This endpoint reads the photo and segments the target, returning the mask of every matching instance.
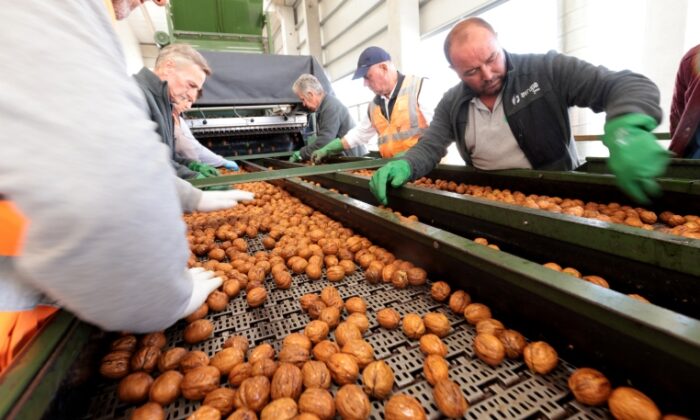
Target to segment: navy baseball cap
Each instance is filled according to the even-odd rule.
[[[361,54],[358,60],[357,68],[352,79],[356,79],[365,77],[370,67],[375,64],[391,60],[391,56],[383,48],[372,46],[365,49]]]

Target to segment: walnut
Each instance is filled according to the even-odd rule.
[[[297,345],[285,345],[279,353],[278,357],[280,362],[285,363],[290,363],[295,365],[300,368],[309,358],[309,349],[305,347]],[[310,348],[310,342],[309,345]]]
[[[338,258],[334,255],[327,255],[323,257],[323,262],[326,267],[331,267],[335,266],[339,264],[339,262]]]
[[[391,308],[384,308],[377,312],[376,317],[377,321],[381,327],[391,330],[395,329],[401,321],[401,317],[399,313],[395,309]]]
[[[272,378],[278,366],[277,362],[271,359],[264,358],[251,364],[251,376],[264,376],[268,378]]]
[[[426,283],[427,276],[427,272],[423,269],[418,267],[414,267],[408,270],[407,269],[408,283],[413,286],[418,286],[422,285]]]
[[[524,348],[523,354],[525,362],[532,371],[542,374],[546,374],[555,368],[558,362],[558,356],[556,351],[548,343],[541,341],[531,343]]]
[[[368,268],[371,263],[376,260],[376,258],[373,254],[369,253],[365,253],[360,256],[357,260],[358,265],[364,269]]]
[[[348,259],[344,259],[339,261],[338,265],[342,267],[345,272],[345,276],[350,275],[355,272],[356,268],[355,264],[352,260]]]
[[[289,289],[291,287],[293,280],[291,274],[285,271],[284,272],[280,272],[272,276],[275,284],[278,289],[285,290]]]
[[[307,361],[302,368],[301,373],[302,371],[303,383],[305,388],[322,388],[326,389],[330,388],[331,382],[331,374],[324,362],[320,361]]]
[[[317,280],[321,278],[322,276],[322,268],[320,264],[311,264],[311,263],[306,266],[305,272],[308,278],[312,280]]]
[[[324,243],[321,247],[322,247],[322,250],[325,255],[336,255],[338,252],[339,248],[338,244],[334,241],[332,240],[328,240],[330,241]]]
[[[385,283],[390,283],[394,273],[398,268],[398,265],[394,263],[388,265],[387,266],[386,264],[382,270],[382,281]]]
[[[184,374],[195,368],[209,365],[209,358],[205,352],[201,351],[189,351],[180,361],[180,369]]]
[[[344,304],[339,292],[335,287],[331,286],[326,286],[322,291],[320,295],[322,301],[328,306],[333,306],[337,307],[341,312],[344,307]]]
[[[431,286],[431,294],[432,298],[440,302],[442,302],[447,299],[450,295],[451,290],[449,285],[443,281],[438,281]]]
[[[317,301],[321,298],[318,295],[314,294],[305,294],[299,299],[301,308],[304,312],[308,311],[312,303]]]
[[[100,374],[106,378],[115,379],[119,379],[125,377],[129,372],[130,360],[132,353],[127,351],[115,351],[110,353],[109,353],[102,359],[100,367]]]
[[[487,333],[498,337],[502,334],[505,329],[504,325],[499,321],[491,318],[480,321],[476,325],[476,330],[477,334]]]
[[[362,369],[370,363],[374,361],[374,351],[372,346],[367,342],[361,339],[353,339],[344,344],[341,350],[342,353],[348,354],[354,357],[360,369]]]
[[[140,348],[132,357],[130,361],[130,367],[132,371],[137,371],[142,370],[146,372],[150,372],[154,370],[156,366],[161,353],[160,349],[154,346],[146,346]]]
[[[345,322],[355,325],[360,331],[363,335],[369,328],[369,321],[366,315],[362,313],[356,313],[351,314],[347,317]]]
[[[132,353],[136,350],[138,344],[137,339],[134,335],[126,335],[112,342],[111,347],[112,352],[120,351],[124,351]]]
[[[476,336],[473,343],[474,351],[478,358],[491,366],[496,366],[501,363],[505,355],[505,348],[503,344],[499,339],[499,338],[491,334],[481,333]]]
[[[523,351],[527,344],[527,343],[523,335],[518,332],[514,330],[504,330],[499,337],[504,346],[507,357],[511,359],[516,359],[522,356]]]
[[[207,298],[206,302],[210,310],[217,312],[223,311],[227,307],[229,300],[229,296],[225,293],[216,289],[215,291],[211,292]]]
[[[628,298],[629,297],[635,300],[645,303],[650,303],[650,301],[642,296],[638,294],[628,294]]]
[[[228,379],[229,383],[237,387],[246,379],[252,376],[252,365],[249,363],[241,363],[233,367],[229,374]]]
[[[339,389],[336,395],[335,402],[337,411],[343,419],[368,419],[371,412],[371,407],[369,399],[360,386],[353,384],[346,384]]]
[[[223,344],[223,348],[235,348],[240,350],[246,353],[249,347],[249,342],[247,337],[238,335],[236,336],[229,336]]]
[[[117,395],[120,401],[131,403],[137,403],[146,400],[149,394],[149,391],[153,383],[153,378],[148,373],[142,372],[136,372],[130,374],[122,379],[119,384],[117,391]]]
[[[164,372],[156,378],[151,387],[149,393],[151,402],[152,400],[162,405],[168,405],[177,399],[180,395],[180,389],[183,376],[180,372],[173,370],[169,370]]]
[[[296,259],[291,265],[291,269],[294,273],[299,274],[304,273],[306,268],[309,262],[305,259],[300,257],[300,258]],[[281,273],[285,273],[289,276],[289,273],[285,271]]]
[[[167,350],[166,352],[161,354],[158,361],[158,371],[163,372],[170,370],[179,368],[180,362],[182,359],[188,352],[185,348],[180,347],[176,347]]]
[[[283,341],[283,347],[291,346],[294,345],[304,347],[307,351],[311,351],[312,344],[308,337],[304,334],[300,333],[293,333],[286,336]]]
[[[275,351],[271,344],[264,343],[257,346],[251,350],[248,356],[248,361],[251,365],[258,361],[265,359],[274,359],[275,355]]]
[[[206,405],[201,405],[189,416],[188,416],[186,420],[221,420],[221,414],[216,408]]]
[[[568,381],[568,385],[577,401],[587,405],[597,406],[605,403],[610,395],[611,391],[611,385],[608,379],[600,372],[594,369],[588,368],[579,368],[572,373]]]
[[[302,391],[303,377],[301,369],[293,364],[287,363],[281,363],[274,374],[271,383],[271,396],[273,400],[288,397],[297,400]]]
[[[424,361],[423,372],[426,379],[431,385],[435,385],[439,381],[445,379],[449,379],[449,364],[443,357],[436,355],[427,355]]]
[[[661,413],[653,401],[643,393],[631,387],[617,387],[611,394],[608,400],[608,405],[612,414],[616,419],[625,420],[634,420],[658,419],[661,417]]]
[[[342,353],[334,353],[328,360],[327,365],[333,379],[336,384],[341,385],[353,383],[357,380],[359,373],[359,367],[354,357],[348,354]]]
[[[292,420],[298,413],[298,409],[296,401],[291,398],[281,398],[273,401],[262,409],[260,420]]]
[[[311,303],[308,309],[308,314],[311,319],[315,319],[319,318],[321,312],[327,307],[325,303],[321,300],[320,299]]]
[[[402,270],[395,270],[391,277],[391,282],[393,286],[397,289],[403,289],[407,287],[409,283],[408,282],[408,276],[406,271]]]
[[[203,366],[192,369],[185,374],[181,384],[181,389],[183,397],[190,400],[200,400],[204,398],[207,393],[217,388],[220,382],[220,373],[218,369],[212,366]]]
[[[246,295],[246,299],[249,306],[253,308],[261,306],[265,302],[267,295],[265,288],[261,286],[257,286],[248,291]]]
[[[410,313],[404,316],[402,326],[404,334],[408,337],[412,339],[419,339],[425,332],[425,326],[423,321],[419,315],[414,313]]]
[[[327,362],[330,357],[334,354],[340,352],[339,346],[336,343],[329,340],[323,340],[314,346],[313,350],[313,354],[315,359],[323,362]]]
[[[249,282],[253,282],[262,283],[264,280],[266,273],[265,274],[265,269],[259,266],[253,266],[247,273],[248,280]]]
[[[357,313],[365,313],[367,309],[367,304],[363,298],[355,296],[348,299],[345,303],[345,307],[348,314]]]
[[[328,325],[331,330],[336,328],[340,321],[340,312],[336,306],[330,306],[323,309],[318,316],[318,320],[324,322]]]
[[[368,267],[364,272],[366,281],[371,284],[375,284],[379,283],[382,279],[382,271],[384,267],[384,264],[378,261],[372,261]]]
[[[184,339],[187,343],[192,344],[200,342],[205,340],[210,337],[213,332],[214,327],[211,321],[207,319],[201,319],[193,322],[187,325],[184,331]]]
[[[149,402],[134,410],[131,415],[131,420],[165,420],[165,413],[161,405],[154,402]]]
[[[395,395],[385,404],[384,411],[384,420],[427,420],[427,417],[421,404],[413,397],[400,393]]]
[[[434,334],[440,337],[444,337],[449,334],[451,330],[451,326],[449,320],[446,315],[438,312],[431,312],[424,315],[423,320],[425,326],[426,332]]]
[[[220,387],[208,393],[205,397],[203,402],[203,406],[209,406],[214,408],[220,412],[220,415],[225,416],[231,413],[234,409],[235,390],[228,388]]]
[[[238,396],[243,406],[248,408],[256,412],[260,412],[264,406],[268,403],[270,396],[270,383],[268,378],[264,376],[254,376],[243,381],[238,391]]]
[[[222,374],[227,376],[235,366],[244,362],[245,358],[245,354],[242,350],[233,348],[224,348],[216,353],[210,360],[210,365],[216,367]]]
[[[315,415],[322,420],[330,420],[334,418],[336,411],[335,402],[333,397],[327,389],[317,388],[308,388],[301,395],[298,402],[298,407],[300,412],[310,413]]]
[[[353,324],[347,322],[343,322],[338,325],[335,331],[335,338],[338,345],[342,347],[349,341],[353,339],[361,339],[362,335],[361,331]]]
[[[468,323],[472,325],[476,325],[480,321],[491,318],[491,312],[489,308],[485,305],[480,303],[471,303],[465,308],[464,312],[464,316]]]
[[[447,347],[437,335],[433,334],[424,334],[420,339],[420,351],[426,355],[434,354],[442,357],[446,357],[448,351]]]
[[[452,418],[462,418],[468,408],[468,404],[463,395],[462,391],[458,385],[452,381],[448,380],[441,380],[434,385],[433,392],[434,400],[441,413],[447,417]]]
[[[314,343],[318,343],[323,340],[328,336],[329,332],[329,328],[328,324],[322,321],[318,320],[313,320],[306,326],[304,332],[307,337]]]
[[[375,361],[366,366],[362,374],[362,379],[364,390],[368,395],[381,400],[386,398],[391,392],[394,382],[394,375],[390,366],[385,361]]]
[[[245,407],[242,407],[237,409],[234,413],[229,416],[227,420],[258,420],[257,416],[255,412]]]
[[[208,306],[206,302],[204,302],[201,306],[192,313],[185,318],[186,323],[191,323],[195,321],[203,318],[208,314],[209,310]]]

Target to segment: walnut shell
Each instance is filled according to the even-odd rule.
[[[531,343],[524,348],[523,354],[525,362],[532,371],[542,374],[548,373],[556,367],[558,362],[558,356],[556,351],[548,343],[541,341]]]
[[[220,371],[222,375],[228,375],[235,366],[244,362],[245,358],[245,354],[242,350],[233,348],[224,348],[216,353],[210,360],[210,366],[214,366]]]
[[[524,348],[528,345],[523,335],[518,332],[514,330],[504,330],[499,337],[504,346],[507,357],[511,359],[516,359],[522,357]]]
[[[322,290],[320,295],[321,299],[326,306],[334,306],[338,308],[342,312],[344,307],[344,303],[342,298],[339,292],[335,287],[331,286],[327,286]]]
[[[142,370],[146,372],[150,372],[154,370],[156,366],[161,353],[160,349],[154,346],[146,346],[140,348],[132,357],[130,361],[130,367],[132,371],[137,371]]]
[[[505,348],[503,344],[499,339],[499,338],[491,334],[483,333],[476,336],[473,343],[474,351],[478,358],[491,366],[496,366],[501,363],[505,355]]]
[[[137,403],[146,400],[154,380],[148,373],[142,372],[136,372],[130,374],[122,379],[118,385],[117,394],[119,400],[129,403]]]
[[[228,379],[229,383],[237,387],[246,379],[252,376],[252,365],[249,363],[241,363],[233,367],[229,374]]]
[[[221,413],[216,408],[206,405],[200,405],[193,413],[188,416],[186,420],[221,420]]]
[[[443,281],[439,281],[434,283],[431,287],[431,295],[434,300],[441,302],[445,301],[450,295],[451,290],[449,285]]]
[[[271,383],[271,396],[273,400],[288,397],[297,400],[302,391],[303,377],[301,369],[293,364],[287,363],[280,363],[280,364],[273,376]]]
[[[355,272],[356,268],[355,264],[352,260],[348,259],[344,259],[340,261],[339,261],[338,265],[342,267],[344,269],[345,273],[346,276],[350,275]]]
[[[477,334],[482,334],[484,333],[493,335],[499,338],[505,329],[504,325],[499,321],[491,318],[480,321],[476,324],[476,330]]]
[[[323,258],[323,262],[326,267],[331,267],[335,266],[339,264],[339,260],[338,259],[335,255],[327,255]]]
[[[223,348],[235,348],[240,350],[246,353],[249,347],[249,342],[246,336],[235,335],[237,336],[229,336],[223,344]]]
[[[294,345],[304,347],[307,351],[311,351],[312,343],[306,335],[301,333],[293,333],[286,336],[283,341],[283,347],[291,346]]]
[[[456,290],[450,297],[449,302],[449,306],[452,311],[457,314],[463,314],[466,307],[468,305],[471,303],[471,298],[469,294],[462,290]]]
[[[306,268],[309,262],[305,259],[300,257],[293,262],[290,267],[294,273],[299,274],[304,273]],[[287,272],[282,272],[288,275],[290,274]]]
[[[223,311],[227,307],[229,300],[229,295],[219,290],[215,290],[209,294],[208,298],[207,298],[206,302],[210,310],[217,312]]]
[[[229,416],[227,420],[259,420],[255,412],[245,407],[240,407]]]
[[[261,286],[257,286],[248,291],[246,295],[246,299],[249,306],[253,308],[261,306],[265,301],[267,297],[267,293],[265,288]]]
[[[377,321],[381,327],[391,330],[395,329],[401,321],[401,317],[399,313],[395,309],[391,308],[384,308],[377,312],[376,317]]]
[[[320,264],[311,264],[311,263],[306,266],[305,272],[308,278],[312,280],[317,280],[321,278],[322,276],[322,268]]]
[[[180,395],[180,391],[181,383],[184,377],[180,372],[173,370],[169,370],[164,372],[156,378],[151,387],[149,392],[150,400],[156,402],[161,405],[168,405],[177,399]]]
[[[320,315],[321,312],[327,307],[325,303],[321,300],[320,299],[311,303],[308,309],[308,314],[311,319],[318,319]]]
[[[268,403],[270,396],[270,382],[268,378],[264,376],[254,376],[243,381],[243,382],[238,390],[238,397],[243,405],[244,406],[256,412],[260,412],[264,406]]]
[[[329,282],[338,282],[342,280],[345,276],[345,271],[343,267],[339,265],[334,265],[326,268],[326,276]]]
[[[338,345],[342,347],[349,341],[355,339],[361,339],[362,335],[361,331],[353,324],[346,322],[341,322],[338,326],[335,331],[335,338]]]
[[[366,315],[362,313],[356,313],[351,314],[347,317],[345,322],[355,325],[360,331],[363,335],[369,328],[369,321]]]
[[[491,312],[489,308],[485,305],[480,303],[471,303],[465,308],[464,312],[464,316],[468,323],[472,325],[476,325],[480,321],[491,318]]]
[[[355,296],[348,299],[345,303],[345,308],[348,314],[357,313],[366,313],[367,308],[367,304],[363,298]]]
[[[330,330],[328,324],[322,321],[318,320],[313,320],[306,326],[304,332],[306,336],[310,339],[312,343],[318,343],[323,340],[328,336]]]
[[[395,289],[403,289],[407,287],[409,283],[408,282],[408,275],[406,271],[402,270],[395,270],[391,277],[391,282]]]
[[[220,412],[220,415],[225,416],[231,413],[234,409],[235,390],[228,388],[220,387],[208,393],[205,397],[203,402],[203,406],[209,406],[214,408]]]
[[[371,407],[369,399],[360,386],[353,384],[346,384],[339,389],[336,395],[335,400],[336,408],[342,419],[349,419],[353,420],[358,419],[368,419],[371,412]]]
[[[201,351],[189,351],[180,361],[180,369],[184,374],[195,368],[209,365],[209,358],[205,352]]]
[[[315,294],[305,294],[299,299],[301,308],[304,312],[308,311],[311,304],[321,299],[320,298],[319,296]]]
[[[443,357],[436,355],[428,355],[424,360],[423,372],[426,379],[431,385],[435,385],[439,381],[445,379],[449,379],[449,364]]]
[[[328,325],[331,330],[336,328],[340,321],[340,312],[337,307],[333,306],[323,308],[318,316],[318,320],[324,322]]]
[[[330,388],[331,382],[331,374],[324,362],[320,361],[308,361],[303,365],[302,370],[303,384],[305,388],[322,388],[326,389]]]
[[[342,353],[348,354],[354,357],[360,369],[364,368],[370,363],[374,361],[374,351],[372,346],[367,342],[361,339],[353,339],[344,344],[341,350]]]
[[[275,351],[273,347],[268,343],[264,343],[257,346],[251,350],[248,356],[248,361],[251,365],[258,361],[265,359],[275,359]]]
[[[440,337],[444,337],[448,335],[452,328],[448,319],[447,316],[442,313],[436,312],[431,312],[424,315],[423,320],[425,326],[426,332],[434,334]]]
[[[206,302],[203,303],[203,304],[199,306],[196,310],[185,318],[186,323],[191,323],[197,320],[202,319],[208,314],[209,310],[209,308]]]
[[[394,272],[398,269],[398,265],[393,263],[388,265],[387,266],[386,264],[382,270],[382,281],[385,283],[390,283]]]
[[[336,353],[330,357],[327,363],[328,368],[335,383],[339,385],[343,385],[353,383],[357,380],[359,373],[359,367],[354,357],[348,354],[342,353]]]
[[[119,379],[124,377],[129,373],[130,367],[130,360],[132,353],[127,351],[120,351],[122,350],[109,353],[102,359],[100,367],[100,374],[106,378],[115,379]]]
[[[375,361],[366,366],[362,374],[362,379],[364,391],[369,395],[378,399],[384,399],[391,393],[394,382],[394,375],[390,366],[385,361]]]
[[[427,272],[423,269],[418,267],[414,267],[407,270],[408,283],[413,286],[418,286],[422,285],[426,283],[427,276]]]
[[[214,327],[211,321],[207,319],[202,319],[194,321],[186,326],[183,335],[184,339],[187,343],[192,344],[200,342],[205,340],[209,338],[213,332]]]
[[[441,413],[447,417],[454,418],[462,418],[469,407],[459,386],[451,380],[441,380],[434,385],[433,392],[433,398]]]
[[[408,337],[412,339],[419,339],[425,332],[425,326],[423,321],[419,315],[414,313],[410,313],[404,316],[402,326],[404,334]]]
[[[131,413],[131,420],[165,420],[165,413],[163,408],[158,404],[154,402],[149,402],[137,408]]]
[[[185,348],[181,347],[177,347],[166,350],[166,352],[161,354],[158,361],[158,371],[163,372],[174,369],[178,369],[180,365],[180,362],[188,352]]]
[[[568,381],[568,385],[577,401],[587,405],[595,406],[604,404],[610,395],[611,391],[611,385],[608,379],[600,372],[594,369],[588,368],[579,368],[572,373]]]
[[[217,388],[220,382],[220,373],[218,369],[212,366],[202,366],[190,370],[185,374],[181,384],[181,389],[183,397],[190,400],[200,400],[204,398],[207,393]]]
[[[278,366],[277,362],[271,359],[265,358],[257,361],[251,365],[251,376],[264,376],[268,378],[268,379],[272,378]]]
[[[423,354],[427,355],[434,354],[442,357],[446,357],[448,351],[447,347],[437,335],[433,334],[424,334],[420,339],[420,349]]]
[[[335,402],[333,397],[327,389],[317,388],[307,388],[302,394],[299,399],[298,404],[299,411],[313,414],[323,420],[330,420],[334,418],[336,411]]]
[[[292,420],[298,413],[298,409],[296,401],[291,398],[281,398],[273,401],[262,409],[260,420]]]
[[[305,347],[297,345],[286,345],[280,350],[278,357],[279,361],[283,363],[290,363],[295,365],[300,368],[304,365],[303,364],[309,359],[310,350]],[[310,348],[310,342],[309,345]]]
[[[426,420],[427,417],[423,408],[419,401],[408,395],[399,393],[394,395],[384,406],[384,420]]]
[[[124,351],[132,353],[137,349],[138,343],[137,338],[133,335],[127,335],[120,338],[112,342],[111,347],[110,346],[112,352],[120,351]]]
[[[250,282],[263,283],[264,279],[266,275],[265,270],[263,267],[259,266],[253,266],[247,273],[249,283]]]
[[[608,400],[608,405],[612,414],[616,419],[625,420],[641,420],[652,419],[656,420],[660,418],[661,414],[658,408],[652,400],[640,391],[630,387],[617,387],[611,394]]]
[[[583,279],[589,282],[605,288],[609,288],[609,283],[603,278],[599,276],[593,275],[588,275],[583,277]]]
[[[340,348],[336,343],[329,340],[323,340],[314,346],[313,350],[313,354],[315,359],[323,362],[327,362],[333,354],[340,352]]]
[[[364,272],[366,281],[371,284],[375,284],[379,283],[382,279],[382,271],[384,266],[381,262],[377,261],[373,261],[368,268]]]
[[[273,275],[273,279],[275,284],[278,289],[286,290],[290,288],[293,282],[293,279],[290,273],[283,271]]]

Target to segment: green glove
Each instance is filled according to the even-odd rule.
[[[290,155],[289,162],[298,162],[302,160],[302,158],[300,152],[301,151],[295,151],[291,156]]]
[[[617,184],[623,191],[637,202],[645,204],[650,203],[649,196],[658,196],[661,192],[660,185],[653,179],[663,174],[669,162],[669,153],[660,146],[651,132],[657,125],[656,119],[638,112],[613,118],[605,124],[603,142],[608,147],[610,154],[608,165],[615,176]]]
[[[204,179],[207,177],[202,174],[197,172],[196,176],[192,179]]]
[[[312,161],[317,164],[322,162],[329,156],[340,153],[344,150],[342,142],[340,138],[336,138],[321,148],[312,153],[311,158]]]
[[[411,175],[411,170],[410,165],[407,160],[399,159],[390,162],[375,172],[369,183],[370,189],[373,194],[381,204],[386,205],[388,204],[386,193],[386,188],[387,182],[391,182],[392,187],[397,188],[401,186],[407,182]]]
[[[198,172],[206,177],[212,177],[219,176],[219,172],[213,167],[209,165],[199,162],[193,161],[188,164],[188,169]]]

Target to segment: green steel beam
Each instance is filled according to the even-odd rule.
[[[700,180],[700,160],[692,159],[672,159],[662,178]],[[607,158],[588,157],[583,165],[575,171],[581,172],[601,174],[611,174],[607,164],[608,160]]]
[[[226,157],[226,159],[233,160],[253,160],[269,158],[287,158],[294,152],[290,151],[285,151],[283,152],[276,152],[257,154],[248,155],[232,156]]]

